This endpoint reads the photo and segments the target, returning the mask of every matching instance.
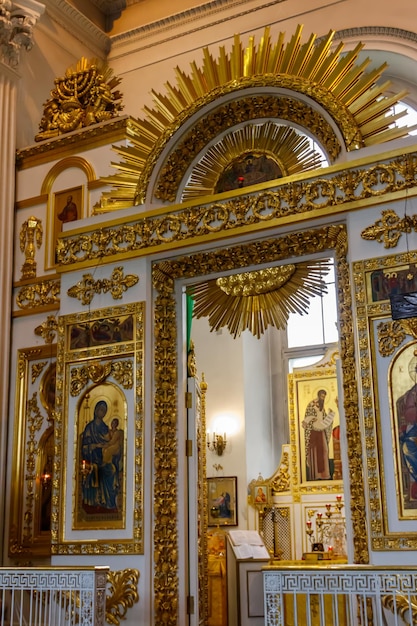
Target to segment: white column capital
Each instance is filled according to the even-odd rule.
[[[12,67],[16,67],[20,59],[20,53],[22,49],[29,51],[33,45],[33,29],[45,9],[45,5],[35,0],[0,0],[0,59],[7,63]]]

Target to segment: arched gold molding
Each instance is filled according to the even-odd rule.
[[[265,155],[272,151],[278,160],[285,176],[317,167],[320,162],[318,158],[314,159],[311,154],[304,154],[300,137],[292,127],[281,126],[275,137],[272,131],[278,125],[269,121],[271,117],[299,125],[315,128],[315,137],[325,150],[332,161],[339,155],[341,146],[334,130],[321,114],[302,102],[291,98],[277,98],[273,96],[256,96],[229,103],[216,109],[195,124],[169,156],[156,181],[154,194],[158,199],[175,202],[178,189],[185,176],[191,161],[222,132],[230,127],[231,117],[237,123],[242,120],[255,120],[257,121],[233,132],[224,135],[215,147],[208,148],[194,167],[190,179],[185,185],[182,195],[182,201],[205,195],[212,195],[215,191],[215,184],[224,168],[237,156],[246,152],[249,145]],[[235,138],[241,132],[243,137]],[[246,129],[254,129],[250,133]]]
[[[60,161],[51,168],[43,181],[40,194],[49,194],[57,177],[64,171],[70,168],[76,168],[80,169],[85,173],[88,182],[96,181],[96,174],[90,162],[81,157],[75,156],[71,156]]]
[[[209,109],[213,102],[225,96],[245,90],[274,85],[306,97],[329,114],[340,131],[347,151],[405,135],[408,129],[394,127],[397,116],[390,114],[391,106],[404,96],[405,91],[390,97],[383,95],[390,83],[376,84],[387,65],[366,73],[370,59],[358,64],[358,55],[364,45],[359,44],[351,51],[342,56],[343,42],[334,51],[330,50],[334,34],[332,31],[318,43],[313,33],[305,44],[301,42],[302,26],[298,27],[289,42],[285,44],[285,35],[281,32],[276,43],[271,42],[269,26],[257,47],[253,36],[244,50],[239,34],[235,36],[231,53],[227,54],[224,47],[220,47],[218,59],[214,59],[207,47],[203,51],[203,67],[199,68],[194,61],[191,65],[191,76],[176,67],[177,86],[166,85],[167,93],[163,95],[152,92],[155,108],[145,108],[146,119],[138,121],[139,131],[131,136],[131,146],[115,149],[124,160],[115,166],[121,173],[104,180],[115,188],[103,197],[113,202],[115,209],[143,203],[147,193],[151,175],[164,149],[183,124],[197,114]]]
[[[352,302],[347,256],[347,234],[345,225],[335,225],[242,244],[224,249],[198,253],[156,263],[153,267],[153,284],[156,291],[154,310],[154,380],[155,384],[154,403],[155,444],[154,511],[154,535],[155,565],[154,579],[155,601],[155,623],[167,626],[176,626],[178,622],[179,590],[179,572],[178,517],[180,505],[178,491],[178,444],[177,440],[179,360],[177,354],[179,329],[182,321],[177,317],[176,281],[268,263],[275,263],[301,255],[334,252],[337,278],[340,328],[340,357],[342,366],[349,466],[347,474],[350,478],[351,516],[354,539],[354,560],[358,563],[369,563],[365,498],[363,490],[363,469],[361,431],[359,422],[354,340],[353,339]]]

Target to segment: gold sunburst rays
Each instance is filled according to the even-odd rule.
[[[327,286],[323,279],[330,269],[329,259],[291,264],[236,274],[209,280],[189,287],[188,292],[194,301],[193,318],[207,317],[211,331],[226,327],[235,338],[247,329],[259,339],[269,325],[279,329],[285,329],[291,313],[305,314],[309,310],[310,299],[315,296],[320,296],[327,292]]]
[[[351,51],[344,53],[342,42],[332,51],[333,31],[318,41],[313,33],[306,43],[302,43],[302,26],[298,26],[293,36],[286,42],[284,33],[280,33],[276,42],[271,41],[270,28],[266,28],[258,46],[252,36],[247,47],[243,46],[240,36],[236,34],[230,53],[222,46],[216,59],[207,48],[202,49],[203,62],[200,68],[195,61],[191,63],[191,72],[187,73],[178,67],[175,68],[176,84],[166,83],[166,94],[151,91],[154,108],[144,107],[145,119],[136,121],[136,127],[131,133],[129,146],[113,147],[123,160],[115,166],[120,172],[103,180],[114,188],[103,195],[102,208],[119,209],[144,202],[153,170],[165,147],[185,122],[223,96],[236,92],[242,93],[246,89],[266,88],[275,90],[277,99],[281,97],[277,90],[286,89],[312,99],[329,114],[339,129],[347,151],[407,135],[408,127],[395,127],[396,115],[392,114],[392,106],[407,93],[401,92],[389,97],[385,94],[390,83],[377,84],[387,65],[368,71],[370,59],[358,63],[358,56],[364,46],[360,43]],[[307,129],[314,135],[314,128]]]
[[[275,162],[282,176],[286,176],[319,167],[322,162],[322,156],[310,147],[309,140],[301,135],[292,128],[272,122],[249,124],[226,135],[218,142],[207,150],[199,161],[193,168],[191,175],[183,190],[181,200],[185,201],[204,195],[209,195],[217,192],[216,186],[222,174],[235,163],[250,154],[265,155]]]

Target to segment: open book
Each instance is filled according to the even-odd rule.
[[[257,531],[249,530],[235,530],[233,531],[229,531],[229,536],[232,546],[236,558],[241,560],[248,559],[269,559],[269,554],[265,546],[261,537]]]

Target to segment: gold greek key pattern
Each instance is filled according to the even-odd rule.
[[[58,242],[57,258],[60,266],[68,266],[83,262],[106,258],[110,261],[113,256],[143,252],[170,244],[185,245],[192,243],[193,239],[211,235],[225,236],[244,227],[267,227],[300,215],[308,216],[311,212],[324,215],[352,209],[361,201],[361,206],[375,204],[384,194],[397,193],[400,198],[410,188],[417,188],[417,151],[376,163],[354,167],[313,178],[307,175],[305,179],[287,182],[276,185],[265,183],[257,193],[241,195],[237,192],[231,199],[206,203],[185,208],[178,206],[169,208],[169,214],[150,216],[134,222],[111,226],[76,235],[61,236]]]

